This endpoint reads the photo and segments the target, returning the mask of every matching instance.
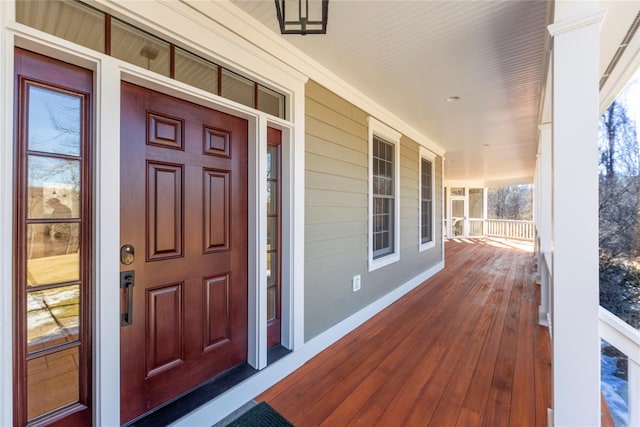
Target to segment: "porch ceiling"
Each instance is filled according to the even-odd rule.
[[[535,166],[540,108],[545,78],[547,50],[547,26],[554,3],[546,0],[464,1],[390,0],[330,0],[327,35],[280,35],[273,0],[230,0],[233,4],[263,24],[294,49],[302,51],[446,150],[445,179],[450,180],[468,180],[490,182],[531,182]],[[604,64],[608,62],[629,24],[617,22],[614,26],[621,35],[611,41],[611,53],[603,46]],[[446,102],[449,96],[460,96],[459,102]]]

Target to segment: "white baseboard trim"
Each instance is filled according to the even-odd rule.
[[[211,426],[225,417],[296,370],[313,357],[402,297],[444,268],[444,260],[408,281],[384,296],[307,342],[298,350],[293,352],[254,375],[235,387],[173,423],[172,426]]]
[[[546,326],[544,327],[548,327],[550,326],[549,321],[549,315],[546,310],[539,306],[539,325]]]

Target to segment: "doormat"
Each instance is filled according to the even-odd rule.
[[[274,409],[265,402],[261,402],[250,409],[228,425],[228,427],[294,427],[292,423],[291,423]]]

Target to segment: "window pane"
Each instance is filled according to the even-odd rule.
[[[179,48],[175,48],[175,79],[217,95],[218,91],[218,66]]]
[[[278,196],[277,191],[277,182],[271,181],[267,181],[267,215],[273,215],[277,213],[277,201],[278,203],[277,196]]]
[[[79,376],[78,363],[79,355],[78,346],[27,361],[27,415],[30,420],[36,417],[78,401],[79,397]]]
[[[276,311],[277,293],[277,288],[275,285],[267,287],[267,321],[275,320],[277,309]]]
[[[18,0],[16,4],[16,20],[21,23],[91,49],[104,53],[105,35],[104,13],[98,11],[74,1],[42,0]]]
[[[80,292],[79,285],[73,285],[37,291],[31,291],[27,293],[27,339],[28,351],[32,352],[65,343],[78,340],[79,328],[79,322]]]
[[[464,201],[460,200],[452,200],[452,216],[455,218],[460,218],[464,217]]]
[[[111,34],[111,54],[115,57],[149,70],[167,76],[170,74],[170,51],[169,44],[160,39],[148,34],[112,17]]]
[[[257,109],[266,113],[282,118],[284,118],[284,103],[285,99],[284,95],[282,95],[274,91],[259,85],[258,88],[258,104]]]
[[[270,251],[267,255],[267,286],[276,285],[277,274],[276,253]]]
[[[253,108],[255,104],[254,96],[255,98],[254,84],[251,80],[247,79],[227,70],[223,69],[222,73],[221,96],[230,99],[239,103]]]
[[[80,210],[80,161],[53,158],[31,155],[28,159],[28,218],[78,218]]]
[[[60,154],[75,155],[80,155],[81,133],[81,114],[82,98],[37,86],[29,85],[28,139],[28,146],[29,150]]]
[[[277,222],[277,217],[267,217],[267,250],[269,251],[278,249],[278,245]]]
[[[465,188],[451,188],[451,196],[464,196],[465,194]]]
[[[49,223],[47,224],[31,224],[27,226],[27,286],[34,286],[79,280],[79,251],[78,247],[79,237],[79,223]]]
[[[267,149],[266,163],[267,175],[267,179],[275,178],[275,164],[274,164],[276,157],[276,147],[268,144]]]

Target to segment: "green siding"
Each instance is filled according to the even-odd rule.
[[[305,340],[310,339],[353,314],[441,261],[441,222],[442,170],[440,157],[435,158],[436,248],[419,253],[419,144],[403,135],[400,148],[400,261],[369,273],[368,268],[368,129],[367,120],[368,114],[314,82],[310,81],[306,84],[305,227]],[[362,278],[362,289],[354,294],[351,287],[351,278],[358,273]]]

